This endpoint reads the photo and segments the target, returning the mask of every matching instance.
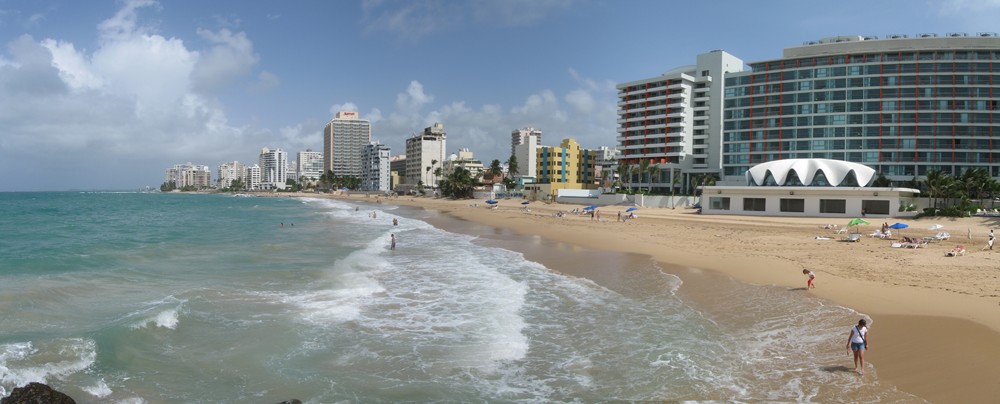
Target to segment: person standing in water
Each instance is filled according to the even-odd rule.
[[[865,319],[861,319],[858,324],[851,329],[847,346],[853,353],[854,362],[855,366],[854,370],[860,375],[864,375],[864,353],[868,346],[867,338],[868,336],[868,330]]]
[[[813,272],[807,269],[803,269],[803,274],[807,276],[807,289],[815,288],[814,282],[815,276]]]
[[[394,250],[396,246],[396,240],[394,234],[391,234],[390,239],[390,250]]]

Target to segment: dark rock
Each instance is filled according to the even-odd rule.
[[[75,404],[75,401],[67,395],[53,389],[47,385],[41,383],[33,382],[25,386],[16,388],[7,397],[0,399],[0,404]]]

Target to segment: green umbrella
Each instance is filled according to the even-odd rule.
[[[855,226],[860,224],[864,224],[866,225],[870,224],[869,222],[863,219],[859,218],[855,218],[850,221],[847,225],[848,227]]]

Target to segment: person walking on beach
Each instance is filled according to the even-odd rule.
[[[391,234],[390,243],[390,250],[394,250],[396,246],[396,240],[394,234]]]
[[[617,214],[617,222],[621,222],[622,220],[622,212],[619,210]]]
[[[868,330],[865,319],[861,319],[857,325],[852,327],[847,345],[847,348],[853,352],[854,364],[855,366],[854,371],[863,376],[864,362],[864,352],[868,347],[867,337],[868,335]]]
[[[815,288],[814,282],[815,276],[813,272],[807,269],[803,269],[803,274],[807,276],[807,289]]]
[[[994,234],[993,229],[991,229],[988,238],[987,247],[988,245],[989,250],[992,250],[995,239],[995,235]]]

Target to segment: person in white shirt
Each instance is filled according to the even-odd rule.
[[[853,351],[853,355],[855,367],[854,369],[859,375],[863,375],[864,363],[864,351],[868,349],[868,330],[865,319],[861,319],[857,325],[852,327],[847,345],[848,350]]]

